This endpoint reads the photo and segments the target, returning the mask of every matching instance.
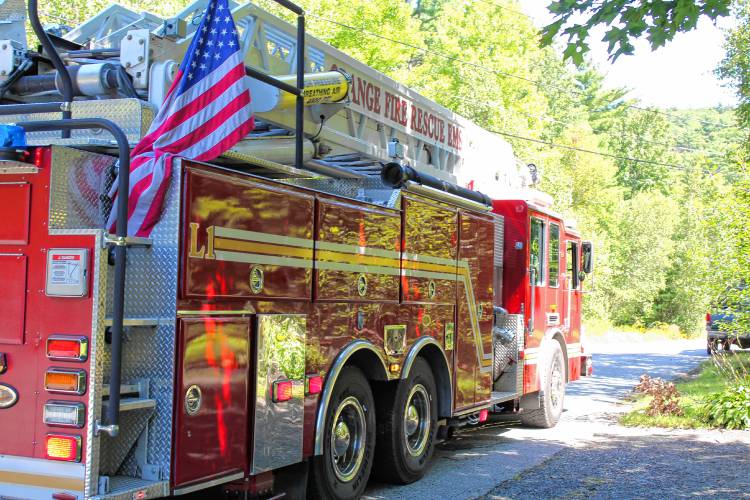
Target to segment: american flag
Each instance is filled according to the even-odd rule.
[[[237,32],[228,4],[228,0],[211,0],[164,101],[148,132],[131,152],[130,183],[128,218],[128,235],[148,237],[161,216],[172,173],[172,161],[176,156],[205,161],[214,159],[233,146],[254,128],[250,94]],[[113,208],[107,225],[112,233],[115,229],[116,209]]]

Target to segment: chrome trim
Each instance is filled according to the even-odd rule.
[[[408,378],[412,366],[421,350],[428,344],[435,345],[440,351],[442,353],[446,368],[448,368],[449,364],[441,345],[435,338],[428,336],[424,336],[417,339],[412,345],[403,363],[403,366],[400,379],[404,379]],[[451,397],[452,395],[452,387],[451,389]]]
[[[451,369],[444,350],[440,343],[435,338],[428,336],[424,336],[417,339],[410,348],[405,359],[404,359],[400,377],[402,380],[408,378],[413,364],[424,347],[428,345],[432,345],[436,346],[441,354],[446,372],[450,381],[453,373]],[[434,396],[438,398],[437,408],[439,417],[453,415],[454,403],[454,394],[452,382],[441,384],[439,379],[440,375],[437,373],[433,373],[435,379],[437,392]]]
[[[244,472],[239,472],[205,482],[180,488],[173,489],[172,494],[176,496],[185,494],[225,483],[244,478]]]
[[[89,349],[89,341],[87,337],[75,335],[63,335],[53,334],[47,338],[45,346],[45,353],[48,359],[58,361],[69,361],[84,362],[88,359]],[[49,344],[51,340],[59,340],[78,341],[83,348],[84,353],[76,357],[67,357],[51,356],[48,352]]]
[[[76,444],[76,455],[75,460],[71,460],[52,458],[48,458],[48,460],[56,461],[60,462],[77,463],[81,463],[82,453],[82,437],[79,435],[68,434],[55,432],[50,432],[45,435],[44,447],[45,445],[45,455],[46,453],[47,440],[51,437],[54,438],[73,438]]]
[[[43,420],[45,424],[51,427],[74,428],[82,429],[85,423],[85,406],[82,402],[77,402],[54,400],[45,402],[43,410]],[[71,424],[50,422],[47,422],[47,406],[53,406],[73,408],[76,410],[76,422]]]
[[[480,411],[484,409],[489,409],[492,405],[492,403],[486,403],[466,409],[454,412],[454,416],[458,417],[463,416],[474,413],[478,413]]]
[[[18,400],[18,392],[12,386],[5,384],[0,384],[0,391],[10,393],[11,397],[10,401],[5,403],[0,403],[0,409],[5,409],[10,408],[16,404]]]
[[[480,212],[486,212],[490,211],[492,207],[455,195],[413,182],[408,180],[403,187],[406,191],[424,196],[442,202]]]
[[[301,462],[303,458],[305,360],[307,316],[299,314],[259,314],[256,318],[256,337],[257,355],[255,381],[256,386],[254,404],[254,418],[252,424],[252,458],[249,471],[253,475]],[[282,380],[292,382],[292,399],[276,402],[272,393],[273,384]]]
[[[46,391],[50,393],[69,394],[82,395],[86,393],[87,385],[87,374],[85,370],[81,369],[69,369],[54,367],[50,367],[45,372],[44,386]],[[72,391],[57,389],[49,389],[47,386],[47,374],[51,374],[74,374],[78,376],[77,385],[77,390]]]
[[[339,375],[349,359],[357,352],[364,349],[368,350],[375,354],[381,362],[384,374],[386,379],[391,378],[383,355],[374,344],[366,340],[358,339],[347,345],[338,355],[332,364],[326,376],[325,385],[320,397],[320,401],[316,418],[315,429],[314,455],[323,455],[323,443],[325,431],[325,419],[330,402],[332,392]]]

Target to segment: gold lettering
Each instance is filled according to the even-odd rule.
[[[188,254],[190,258],[203,258],[205,254],[205,247],[201,246],[199,251],[198,248],[198,236],[199,224],[191,221],[190,226],[190,239],[189,254]]]
[[[207,238],[207,245],[208,247],[205,258],[208,259],[215,259],[214,246],[214,238],[215,226],[211,226],[206,230]]]

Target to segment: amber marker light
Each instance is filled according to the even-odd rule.
[[[272,390],[272,397],[274,402],[277,403],[287,401],[292,399],[293,393],[293,384],[291,380],[281,380],[273,383]]]
[[[52,360],[69,361],[77,361],[81,362],[86,360],[88,356],[88,340],[86,337],[54,335],[47,339],[46,349],[47,357]]]
[[[49,392],[82,395],[86,392],[86,372],[83,370],[70,370],[55,368],[49,368],[45,374],[45,389]]]
[[[53,460],[75,462],[79,462],[81,458],[81,436],[58,434],[48,434],[46,438],[46,458]]]

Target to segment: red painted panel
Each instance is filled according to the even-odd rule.
[[[403,303],[448,304],[455,304],[456,290],[454,277],[455,267],[451,261],[455,261],[457,255],[458,235],[457,214],[454,207],[432,203],[417,198],[403,195],[403,252],[402,267],[406,273],[402,276],[401,289]],[[434,294],[430,298],[430,282],[434,287]],[[415,275],[409,276],[410,271],[415,271]],[[447,279],[440,276],[450,275]],[[419,257],[426,257],[420,261]]]
[[[462,211],[460,214],[459,273],[469,279],[458,283],[458,335],[457,358],[458,362],[457,373],[458,390],[465,404],[482,402],[489,399],[492,387],[491,370],[492,360],[484,357],[492,354],[492,330],[493,284],[494,261],[493,257],[494,235],[494,222],[489,217]],[[470,364],[474,364],[472,383],[474,387],[473,394],[469,397],[468,385]],[[477,320],[476,326],[471,320],[472,308]]]
[[[1,247],[0,253],[25,255],[25,286],[17,279],[6,280],[5,270],[0,270],[0,275],[3,279],[3,290],[0,294],[0,304],[4,304],[9,287],[16,289],[25,298],[25,318],[19,310],[10,314],[16,322],[21,314],[23,325],[22,343],[0,345],[0,351],[6,354],[8,365],[6,373],[0,375],[0,382],[14,387],[18,392],[18,403],[10,409],[0,410],[0,429],[14,429],[0,440],[0,454],[28,457],[45,458],[44,435],[56,429],[42,423],[43,404],[53,399],[88,403],[88,394],[82,396],[54,395],[44,390],[44,372],[50,366],[89,370],[90,362],[51,361],[46,358],[45,350],[46,340],[50,335],[59,334],[91,337],[93,297],[49,297],[45,295],[47,248],[86,248],[94,256],[94,237],[90,235],[50,235],[48,231],[50,170],[56,167],[50,164],[50,148],[42,148],[42,163],[38,173],[30,174],[4,175],[4,180],[28,186],[31,199],[28,217],[28,236],[26,242]],[[82,453],[86,454],[86,428],[79,430],[64,430],[69,434],[79,435],[82,439]],[[11,319],[0,313],[0,322]],[[3,207],[7,200],[3,199]]]
[[[216,299],[220,298],[251,299],[310,299],[312,291],[312,244],[314,197],[248,177],[239,178],[233,175],[219,173],[208,167],[194,166],[187,163],[184,182],[185,187],[183,221],[183,297]],[[262,286],[260,290],[251,288],[251,272],[255,267],[262,271]]]
[[[214,477],[245,470],[247,464],[248,442],[248,413],[250,337],[250,318],[220,318],[206,317],[179,320],[178,363],[175,403],[175,414],[173,480],[175,487],[210,479]],[[187,391],[194,384],[200,388],[202,400],[197,414],[189,415],[186,410],[185,399]]]
[[[399,211],[382,209],[369,205],[320,197],[317,204],[316,227],[316,277],[315,300],[399,301],[400,245],[401,219]],[[366,284],[365,293],[359,294],[358,283],[362,274]]]
[[[31,185],[27,182],[4,182],[0,184],[0,199],[2,203],[0,206],[0,220],[2,220],[2,224],[0,224],[0,245],[18,244],[23,245],[28,244],[31,194]]]
[[[0,255],[0,274],[3,278],[3,285],[0,291],[0,344],[22,344],[24,339],[25,308],[26,298],[27,259],[25,255]]]

